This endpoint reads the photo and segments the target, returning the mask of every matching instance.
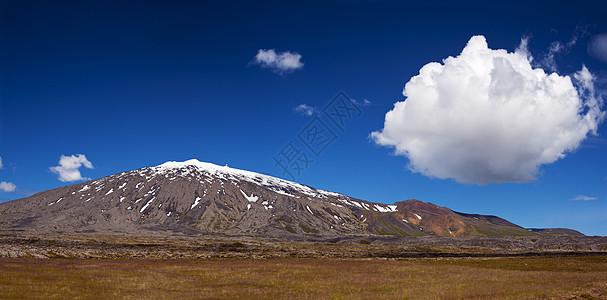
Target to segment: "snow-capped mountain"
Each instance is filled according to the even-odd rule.
[[[297,236],[319,236],[323,237],[378,234],[391,235],[423,235],[434,234],[448,236],[475,235],[503,235],[536,234],[498,217],[457,213],[446,208],[415,200],[409,200],[389,205],[370,202],[261,174],[193,160],[182,162],[169,162],[156,166],[121,173],[90,181],[42,192],[29,197],[0,204],[0,230],[20,230],[40,232],[85,232],[147,234],[170,234],[178,232],[189,234],[218,234],[278,237]]]

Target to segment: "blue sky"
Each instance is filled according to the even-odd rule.
[[[483,35],[490,49],[504,49],[513,54],[524,38],[533,68],[571,78],[585,66],[594,77],[593,86],[596,100],[607,88],[607,50],[605,44],[607,5],[599,1],[580,1],[570,4],[539,1],[511,1],[499,4],[480,2],[405,3],[398,1],[309,1],[302,3],[277,2],[119,1],[2,1],[0,131],[1,182],[6,183],[0,193],[0,201],[7,201],[80,181],[60,181],[60,174],[49,169],[58,165],[61,156],[83,154],[94,168],[80,167],[81,177],[92,179],[173,160],[182,161],[191,158],[290,179],[274,161],[290,141],[313,160],[295,179],[302,184],[347,194],[365,200],[388,203],[414,198],[465,212],[497,215],[525,227],[569,227],[591,235],[607,235],[607,123],[598,123],[595,136],[589,133],[585,139],[570,143],[564,157],[550,163],[540,163],[535,179],[518,180],[518,148],[499,157],[515,157],[493,176],[483,177],[482,164],[467,156],[478,169],[453,167],[442,173],[448,148],[432,157],[415,157],[419,163],[412,165],[411,156],[394,154],[394,145],[371,138],[371,132],[382,132],[386,114],[406,98],[402,88],[429,63],[460,55],[473,36]],[[317,119],[334,132],[331,142],[317,156],[302,144],[298,135]],[[518,122],[519,131],[507,135],[516,144],[554,140],[548,118],[543,122]],[[347,119],[340,130],[322,111],[342,90],[361,110]],[[437,133],[468,150],[471,140],[458,138],[466,135],[474,141],[478,127],[464,127],[453,134]],[[390,141],[397,144],[405,131],[413,128],[417,134],[427,129],[421,124],[397,126]],[[461,181],[459,171],[475,174],[470,182]],[[425,110],[432,123],[445,115]],[[434,153],[435,144],[429,143],[423,153]],[[552,113],[548,104],[545,116],[559,116],[560,111]],[[504,76],[505,83],[517,81]]]

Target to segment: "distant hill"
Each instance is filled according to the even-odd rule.
[[[527,229],[533,232],[540,233],[548,235],[562,235],[579,236],[583,236],[585,235],[580,232],[572,229],[562,228],[529,228]]]
[[[487,236],[559,234],[582,235],[573,229],[536,229],[528,230],[499,217],[455,212],[447,208],[416,200],[408,200],[389,205],[356,199],[343,194],[320,190],[300,184],[265,175],[193,160],[182,162],[168,162],[161,165],[121,173],[90,181],[38,193],[33,196],[0,204],[0,231],[80,233],[88,232],[168,235],[172,234],[258,236],[284,238],[331,237],[378,235],[417,236],[431,235],[448,236]]]

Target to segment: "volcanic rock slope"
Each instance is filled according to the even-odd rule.
[[[538,235],[499,217],[458,213],[447,208],[415,200],[408,200],[389,205],[360,200],[341,194],[316,189],[300,184],[257,173],[192,160],[183,162],[168,162],[161,165],[121,173],[79,184],[72,185],[38,193],[33,196],[0,204],[0,230],[9,231],[78,233],[87,232],[141,234],[215,234],[278,237],[341,237],[351,235],[357,236],[374,234],[389,235],[431,235],[454,236],[485,235]]]

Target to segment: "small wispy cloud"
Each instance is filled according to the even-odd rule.
[[[51,167],[50,168],[51,171],[59,175],[58,179],[63,182],[71,182],[76,181],[87,180],[91,178],[82,177],[79,168],[82,167],[93,169],[92,163],[87,159],[85,155],[81,154],[67,156],[61,155],[59,162],[59,166]]]
[[[565,47],[564,48],[563,44],[557,41],[553,41],[548,48],[548,51],[544,56],[541,61],[541,65],[546,69],[552,72],[557,72],[558,68],[555,60],[555,56],[563,51]]]
[[[574,198],[573,198],[570,200],[577,201],[589,201],[596,200],[599,198],[595,197],[587,196],[583,195],[579,195]]]
[[[372,102],[370,100],[366,99],[364,99],[361,101],[351,98],[351,99],[356,105],[361,106],[367,106],[372,104]]]
[[[527,59],[530,63],[532,62],[534,58],[533,57],[529,51],[528,47],[529,45],[529,40],[531,39],[531,35],[523,35],[521,38],[519,46],[515,49],[515,53],[518,53],[522,55],[527,58]]]
[[[259,49],[254,59],[255,63],[260,65],[262,68],[266,68],[270,69],[274,72],[282,75],[303,68],[304,64],[301,60],[302,56],[296,52],[287,51],[278,53],[273,49]]]
[[[3,169],[4,167],[2,162],[2,158],[0,156],[0,169]]]
[[[7,192],[14,192],[16,188],[16,185],[10,182],[0,182],[0,191]]]
[[[571,49],[576,45],[579,39],[589,35],[589,30],[588,32],[589,25],[578,25],[572,34],[571,38],[568,42],[564,43],[558,41],[554,41],[548,46],[547,51],[539,62],[540,66],[550,71],[554,72],[558,72],[557,64],[555,59],[556,55],[566,54],[570,53]]]
[[[567,47],[571,48],[572,47],[576,44],[579,39],[588,36],[592,35],[591,34],[589,30],[592,26],[590,24],[587,24],[583,25],[577,25],[572,35],[571,40],[567,43]]]
[[[306,104],[300,104],[294,108],[294,111],[302,115],[307,116],[311,116],[315,114],[317,110],[315,107],[310,106]]]

